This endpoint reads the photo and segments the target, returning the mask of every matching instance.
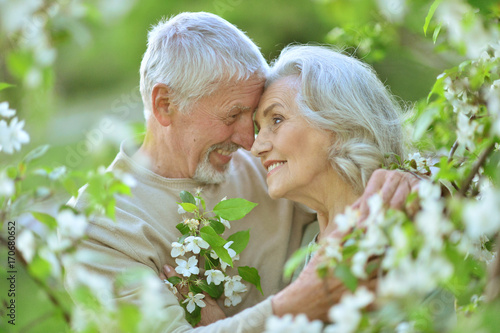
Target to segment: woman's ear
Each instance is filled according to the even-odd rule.
[[[152,112],[159,124],[166,127],[170,125],[172,120],[172,114],[174,107],[171,101],[171,89],[166,85],[161,83],[157,83],[153,88],[152,93]]]

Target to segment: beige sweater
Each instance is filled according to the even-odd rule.
[[[166,301],[166,312],[168,317],[163,322],[161,332],[261,332],[266,319],[272,312],[270,297],[285,286],[282,277],[282,269],[288,257],[299,247],[304,226],[316,218],[288,200],[272,200],[267,196],[266,174],[259,161],[247,152],[241,150],[234,154],[229,177],[226,182],[220,185],[202,185],[190,179],[168,179],[160,176],[143,167],[126,154],[123,147],[110,167],[111,171],[120,169],[133,175],[137,181],[137,185],[132,188],[132,196],[119,196],[116,201],[116,222],[105,219],[97,219],[92,221],[88,229],[88,239],[81,244],[80,250],[91,250],[99,260],[89,260],[83,259],[81,263],[67,267],[66,284],[71,291],[75,286],[77,271],[83,269],[90,273],[97,274],[112,282],[119,273],[138,268],[145,268],[158,276],[164,264],[176,266],[171,254],[171,243],[177,240],[180,234],[175,227],[182,219],[177,210],[176,202],[180,202],[179,194],[183,189],[193,192],[196,187],[202,186],[203,190],[202,194],[209,210],[225,196],[229,198],[244,198],[259,204],[245,219],[231,222],[231,229],[225,231],[225,237],[237,231],[250,229],[250,241],[247,247],[240,255],[240,260],[235,262],[235,266],[251,266],[257,268],[261,277],[261,283],[264,295],[260,294],[254,286],[247,284],[248,292],[244,294],[242,302],[235,307],[225,308],[222,299],[218,302],[228,318],[205,327],[194,329],[185,321],[183,308],[179,306],[176,297],[165,287],[162,292]],[[131,287],[121,291],[120,296],[122,300],[137,302],[137,288]],[[84,186],[79,197],[71,203],[78,209],[84,209],[86,205]],[[234,268],[229,275],[238,274]]]

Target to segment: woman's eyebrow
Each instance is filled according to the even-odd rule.
[[[263,111],[263,117],[265,118],[271,110],[275,107],[281,105],[278,103],[274,103],[269,106]],[[256,117],[254,117],[254,121],[258,129],[259,128],[260,130],[260,125]]]

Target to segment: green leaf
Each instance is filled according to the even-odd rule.
[[[301,247],[295,252],[293,254],[288,260],[285,265],[284,272],[284,276],[287,280],[291,278],[294,272],[302,265],[304,265],[305,259],[310,252],[309,247]]]
[[[232,267],[233,267],[233,263],[231,257],[230,257],[228,252],[227,249],[222,246],[212,246],[212,248],[218,256],[220,259],[228,264]]]
[[[226,240],[217,234],[211,226],[206,226],[200,229],[200,237],[210,244],[210,246],[214,247],[217,246],[224,246],[227,242]]]
[[[205,265],[204,263],[205,270],[209,270],[214,268],[218,266],[219,265],[219,261],[218,259],[214,259],[208,254],[206,255],[205,256]]]
[[[196,205],[191,203],[179,203],[186,212],[193,212],[197,210],[198,209]]]
[[[191,283],[189,286],[189,291],[193,292],[193,294],[195,294],[202,293],[203,291],[200,286],[196,285],[195,283]]]
[[[189,313],[186,308],[188,303],[182,303],[180,302],[181,305],[184,309],[185,314],[185,318],[189,323],[190,325],[194,327],[195,326],[201,321],[201,308],[199,308],[196,304],[195,309],[192,313]]]
[[[176,285],[183,281],[182,280],[180,277],[176,276],[173,276],[166,279],[175,286]]]
[[[67,178],[62,181],[62,183],[63,185],[66,190],[71,196],[76,197],[78,196],[78,186],[73,178]]]
[[[216,299],[220,298],[224,291],[224,287],[222,283],[221,282],[218,286],[212,283],[208,284],[206,280],[203,280],[199,287],[209,295],[213,298]]]
[[[221,222],[214,220],[209,220],[210,224],[210,225],[214,230],[216,233],[220,235],[221,234],[225,231],[225,227]]]
[[[425,37],[429,26],[431,20],[435,12],[441,1],[442,0],[435,0],[430,7],[429,11],[425,19],[425,23],[423,27],[424,33]]]
[[[24,161],[26,163],[28,163],[34,160],[39,158],[44,155],[47,151],[49,149],[50,145],[43,145],[36,148],[30,152],[25,156]]]
[[[178,224],[177,223],[176,228],[182,233],[180,234],[184,235],[188,234],[190,230],[188,226],[182,222]]]
[[[442,27],[442,23],[440,23],[436,28],[434,31],[433,36],[433,40],[434,44],[435,44],[439,35],[440,31]]]
[[[180,193],[180,197],[182,201],[182,202],[186,203],[190,203],[194,205],[196,205],[196,203],[195,199],[191,193],[187,191],[181,191]]]
[[[235,233],[228,237],[227,241],[233,241],[233,242],[230,247],[232,249],[238,254],[242,252],[246,247],[249,241],[250,236],[250,232],[251,231],[248,230],[244,231],[240,231]]]
[[[11,87],[15,87],[15,85],[9,84],[4,82],[0,82],[0,91]]]
[[[357,279],[352,273],[350,269],[346,264],[342,263],[341,263],[336,266],[336,267],[334,271],[334,275],[340,279],[344,284],[349,289],[354,292],[356,290],[358,283]]]
[[[420,139],[427,130],[434,120],[435,116],[439,113],[439,109],[437,107],[433,107],[429,109],[426,112],[417,118],[415,125],[413,135],[413,140],[416,141]]]
[[[48,214],[39,212],[31,212],[34,218],[48,226],[49,228],[54,229],[57,227],[57,223],[56,219],[52,216]]]
[[[238,272],[241,277],[246,281],[254,285],[261,293],[263,296],[263,293],[260,282],[260,277],[258,273],[257,269],[248,266],[244,266],[242,267],[238,267]]]
[[[216,215],[230,221],[237,220],[242,218],[248,214],[257,204],[240,198],[236,198],[232,199],[228,199],[220,202],[215,206],[213,210]]]

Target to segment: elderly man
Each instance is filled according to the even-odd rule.
[[[180,222],[176,204],[180,191],[201,187],[208,207],[212,207],[225,196],[230,198],[241,197],[260,204],[247,217],[232,224],[230,233],[250,229],[251,234],[249,246],[242,252],[238,265],[255,267],[259,270],[264,296],[252,287],[237,306],[223,309],[228,317],[207,326],[193,329],[184,318],[184,311],[175,297],[166,287],[161,291],[165,306],[162,331],[167,332],[203,331],[210,332],[262,332],[267,317],[273,314],[306,313],[311,319],[324,318],[329,306],[338,300],[343,290],[338,283],[331,280],[326,290],[324,283],[316,277],[314,267],[307,268],[296,281],[287,287],[282,281],[282,269],[287,259],[299,246],[304,226],[315,219],[314,215],[286,200],[272,200],[267,196],[265,171],[257,160],[248,153],[254,141],[253,116],[263,89],[267,65],[258,48],[244,33],[216,15],[205,13],[182,13],[155,26],[149,33],[147,50],[142,60],[140,87],[144,105],[147,132],[142,147],[127,151],[124,145],[109,170],[131,173],[138,183],[132,190],[132,196],[116,198],[116,223],[102,218],[93,220],[88,230],[88,239],[81,244],[82,249],[98,254],[100,261],[84,261],[68,268],[67,282],[72,289],[82,271],[98,275],[112,282],[120,272],[137,268],[147,269],[158,277],[165,263],[174,266],[170,245],[180,236],[175,226]],[[400,174],[380,172],[370,186],[370,193],[382,188],[387,201],[400,196],[400,190],[405,196],[413,184]],[[138,291],[131,287],[120,289],[119,299],[138,303]],[[74,204],[81,209],[87,205],[84,189]]]

